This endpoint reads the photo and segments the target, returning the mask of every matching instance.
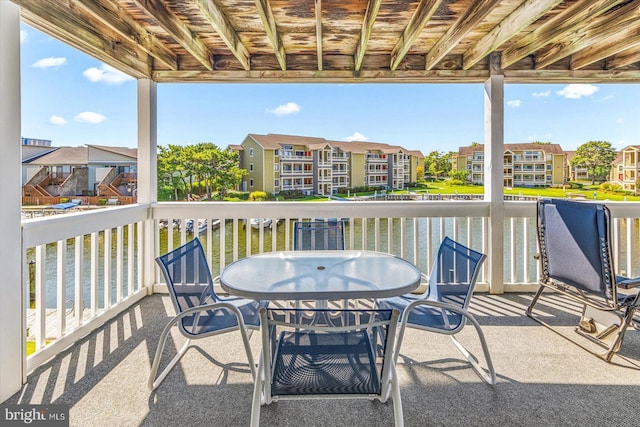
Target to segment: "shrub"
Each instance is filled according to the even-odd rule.
[[[263,201],[267,199],[267,194],[263,191],[254,191],[249,194],[249,200],[254,201]]]
[[[304,196],[303,192],[300,190],[284,190],[280,192],[279,191],[278,196],[283,198],[284,200],[300,198],[303,198]]]
[[[65,203],[69,202],[70,199],[66,197],[61,197],[60,199],[60,203]]]
[[[100,206],[105,206],[107,202],[107,199],[105,198],[100,198],[99,200],[98,198],[97,205]]]

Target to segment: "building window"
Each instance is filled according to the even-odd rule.
[[[275,180],[274,181],[274,187],[279,187],[280,183],[279,185],[279,180],[277,179]]]
[[[249,165],[249,171],[252,172],[254,171],[254,165],[255,164],[251,163]]]
[[[274,171],[277,172],[278,172],[280,168],[278,167],[280,166],[279,163],[275,163],[277,164],[274,164]]]
[[[254,150],[255,149],[251,148],[249,150],[249,156],[252,157],[254,156]]]
[[[279,156],[279,150],[275,149],[277,150],[274,150],[274,156]]]
[[[254,180],[252,177],[249,181],[249,186],[252,187],[254,186]]]

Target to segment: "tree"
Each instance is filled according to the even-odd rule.
[[[606,181],[610,171],[611,165],[617,154],[616,150],[612,146],[610,142],[606,141],[590,141],[580,146],[576,151],[576,155],[571,159],[570,164],[575,167],[582,167],[586,168],[592,184],[597,180]]]
[[[451,171],[449,174],[452,179],[464,182],[466,181],[469,174],[469,172],[465,170],[454,170],[456,171]]]
[[[451,152],[447,153],[435,151],[433,151],[427,155],[424,162],[426,171],[427,169],[432,176],[437,179],[440,175],[449,173],[452,167],[451,162]]]

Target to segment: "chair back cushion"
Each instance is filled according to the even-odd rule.
[[[428,299],[457,305],[464,309],[468,306],[470,296],[475,286],[481,265],[485,258],[485,255],[467,247],[445,236],[441,244],[429,278]]]
[[[344,224],[342,220],[329,220],[327,221],[320,221],[298,222],[294,222],[294,239],[293,250],[344,250]]]
[[[609,240],[609,222],[610,214],[608,208],[602,204],[571,201],[559,199],[544,199],[537,202],[537,233],[542,265],[542,282],[551,280],[569,285],[594,295],[615,301],[615,290]]]
[[[213,281],[201,242],[197,238],[155,259],[163,273],[176,313],[181,313],[189,308],[218,301],[213,289]],[[186,316],[180,325],[190,333],[195,333],[193,325],[196,316]],[[206,320],[204,316],[199,316],[202,323]]]
[[[271,309],[261,310],[261,319],[263,331],[263,348],[272,350],[264,355],[268,373],[272,375],[270,392],[272,396],[287,396],[294,395],[321,396],[345,394],[350,395],[377,395],[381,393],[383,381],[388,381],[389,365],[393,358],[395,335],[399,314],[398,310],[329,310]]]

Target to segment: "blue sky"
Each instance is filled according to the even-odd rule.
[[[248,133],[279,133],[326,138],[332,140],[360,140],[398,145],[427,154],[432,151],[454,151],[473,142],[484,142],[483,86],[478,84],[158,84],[158,145],[212,142],[221,147],[240,143]],[[105,64],[22,23],[21,30],[22,106],[22,136],[52,140],[54,146],[80,146],[87,144],[136,147],[136,81]],[[640,84],[532,85],[505,85],[505,143],[547,141],[560,144],[565,150],[573,150],[589,140],[607,140],[617,149],[640,143]]]

